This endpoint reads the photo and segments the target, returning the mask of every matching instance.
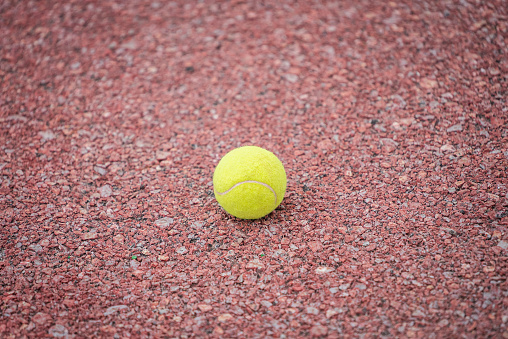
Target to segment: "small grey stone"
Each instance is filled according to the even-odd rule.
[[[124,43],[121,45],[122,48],[127,49],[133,50],[137,49],[137,45],[135,41],[131,40],[131,41]]]
[[[41,252],[43,249],[44,248],[40,245],[36,244],[33,244],[29,245],[29,248],[34,251],[37,252]]]
[[[457,124],[452,126],[447,129],[447,132],[459,132],[463,130],[463,126],[461,124]]]
[[[6,120],[11,121],[22,121],[24,122],[28,120],[26,117],[19,115],[11,115],[7,117]]]
[[[145,148],[152,147],[151,143],[148,141],[140,139],[137,139],[135,142],[135,146],[139,148]]]
[[[244,312],[240,307],[237,306],[232,308],[232,312],[237,315],[241,315],[245,313]]]
[[[355,285],[357,286],[354,286],[360,290],[365,290],[367,288],[365,284],[359,284],[361,283]]]
[[[425,115],[421,117],[422,120],[426,120],[430,121],[435,119],[435,116],[433,115]]]
[[[55,324],[55,325],[50,328],[49,327],[48,334],[49,334],[54,337],[57,338],[67,337],[69,333],[68,332],[68,331],[63,325],[59,324]]]
[[[263,300],[259,303],[263,306],[267,308],[271,307],[273,304],[270,302],[266,300]]]
[[[383,20],[383,23],[386,25],[394,25],[400,22],[401,18],[397,13],[393,13],[390,17]]]
[[[115,305],[117,306],[112,306],[108,308],[104,314],[104,316],[106,316],[114,314],[119,311],[123,309],[129,309],[129,307],[125,305]]]
[[[393,152],[399,145],[399,143],[390,138],[381,138],[380,141],[382,146],[386,148],[388,150],[386,151]]]
[[[102,198],[111,196],[112,192],[113,192],[111,186],[109,185],[105,185],[99,188],[99,192]]]
[[[447,144],[440,147],[441,152],[447,152],[445,151],[451,152],[455,152],[456,150],[456,148],[454,146]]]
[[[332,46],[328,45],[327,45],[323,47],[323,51],[328,54],[328,55],[333,57],[334,55],[335,57],[335,50]]]
[[[438,326],[443,327],[448,326],[449,322],[447,319],[444,319],[438,322]]]
[[[306,308],[306,313],[311,314],[317,315],[319,314],[319,310],[317,308],[309,306],[309,307]]]
[[[349,288],[350,284],[343,284],[339,286],[339,289],[342,290],[347,290]]]
[[[56,138],[56,136],[51,130],[47,130],[45,131],[40,131],[38,134],[42,137],[43,141],[47,141]]]
[[[191,226],[192,228],[199,229],[203,227],[204,223],[199,221],[194,222]]]
[[[155,225],[159,227],[166,227],[173,223],[175,221],[171,218],[169,217],[166,217],[159,219],[155,221]]]
[[[285,75],[286,80],[292,83],[296,83],[298,80],[299,79],[297,75],[296,74],[292,74],[290,73]]]
[[[43,326],[50,323],[53,319],[52,318],[49,314],[42,312],[38,312],[32,317],[32,321],[37,325],[39,325]],[[7,310],[4,311],[7,312]]]
[[[508,249],[508,242],[503,240],[502,240],[496,245],[502,248],[503,249]]]
[[[412,316],[417,317],[425,317],[425,315],[422,311],[418,310],[415,310],[412,314]]]
[[[158,161],[162,161],[167,159],[171,156],[171,152],[161,151],[157,151],[156,154],[156,158]]]
[[[105,168],[98,166],[94,166],[94,171],[101,175],[102,175],[102,176],[107,174],[107,170]]]
[[[180,247],[175,251],[180,254],[184,254],[188,252],[189,251],[185,248],[187,247],[182,246]]]

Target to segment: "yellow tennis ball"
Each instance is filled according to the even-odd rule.
[[[280,160],[272,153],[262,148],[255,146],[244,146],[231,151],[222,158],[216,168],[213,177],[214,193],[217,201],[228,213],[242,219],[258,219],[270,213],[282,202],[286,189],[287,180],[284,168]]]

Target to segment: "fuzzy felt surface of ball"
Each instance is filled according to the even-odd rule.
[[[257,219],[267,215],[275,209],[283,200],[287,185],[286,173],[283,164],[272,152],[256,146],[244,146],[235,149],[226,154],[219,162],[214,172],[213,179],[214,194],[217,201],[228,213],[242,219]]]

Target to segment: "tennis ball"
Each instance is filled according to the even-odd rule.
[[[242,219],[258,219],[270,213],[282,202],[286,189],[287,180],[284,168],[280,160],[272,153],[262,148],[255,146],[243,146],[235,149],[226,154],[219,162],[214,172],[213,179],[214,193],[217,201],[228,213]]]

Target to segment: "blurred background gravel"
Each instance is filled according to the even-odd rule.
[[[257,337],[261,338],[340,337],[508,338],[507,250],[508,244],[507,35],[506,1],[269,1],[2,1],[0,5],[0,336],[4,337],[117,337]],[[280,208],[258,221],[244,221],[228,216],[213,199],[212,172],[219,159],[231,149],[251,143],[273,151],[287,167],[288,191]]]

